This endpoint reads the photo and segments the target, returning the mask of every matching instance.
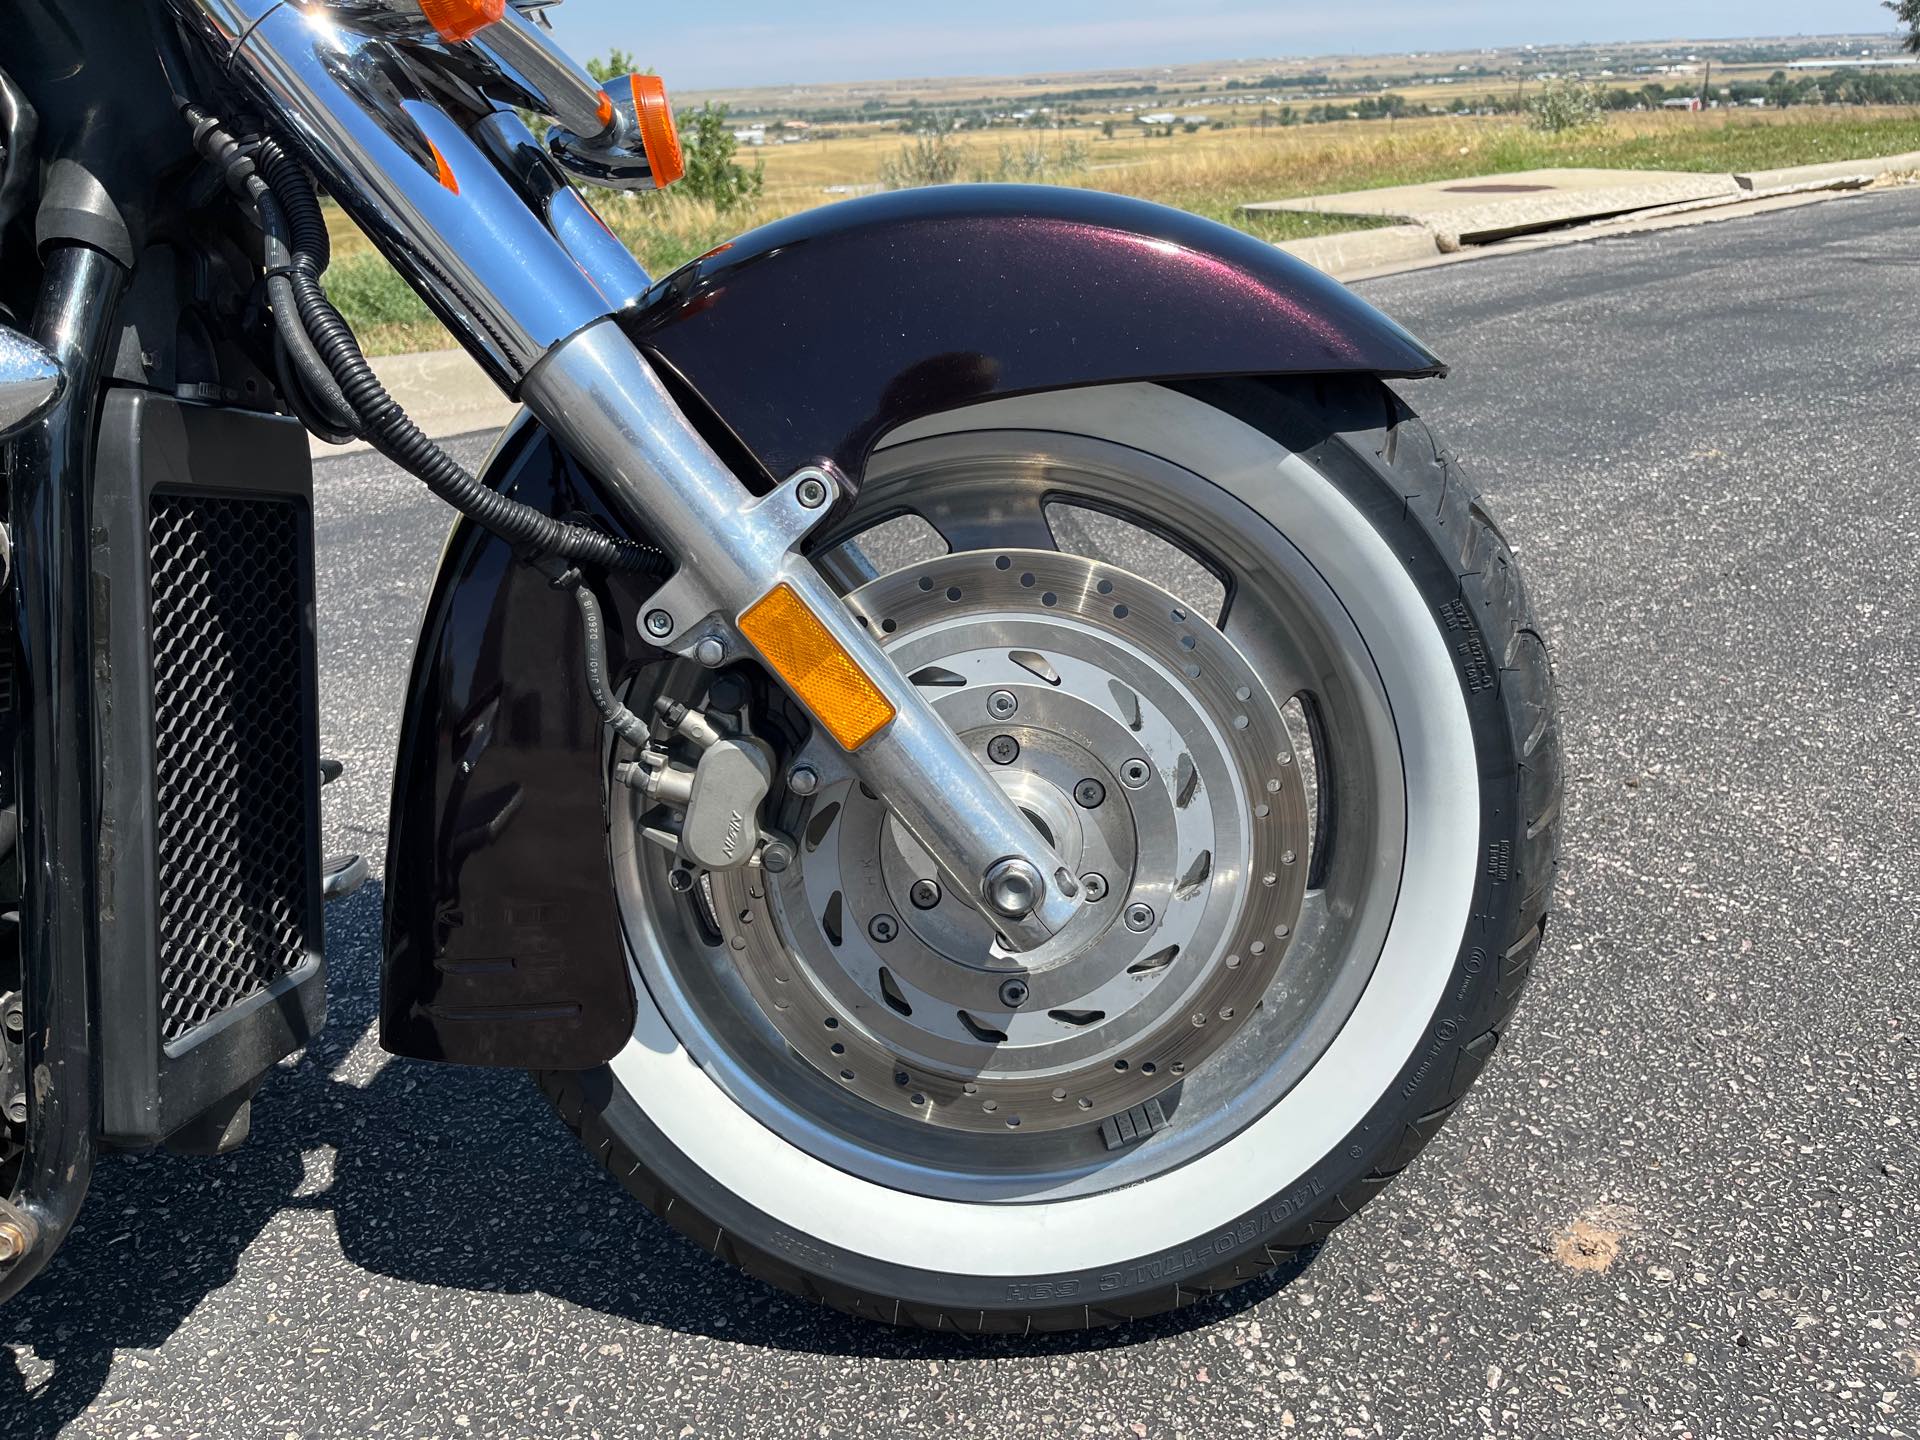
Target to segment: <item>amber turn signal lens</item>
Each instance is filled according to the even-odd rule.
[[[663,82],[658,76],[635,74],[630,77],[631,91],[643,146],[656,188],[665,188],[681,178],[685,170],[682,149]]]
[[[481,30],[503,18],[506,0],[420,0],[420,11],[443,39],[449,42],[465,41]]]
[[[855,751],[885,728],[895,716],[895,709],[791,587],[781,583],[741,615],[737,627],[789,689],[847,752]]]

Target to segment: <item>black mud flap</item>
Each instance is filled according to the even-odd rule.
[[[502,543],[462,521],[449,541],[416,649],[397,759],[389,837],[380,1038],[386,1050],[418,1059],[567,1071],[603,1063],[629,1039],[636,1014],[609,869],[606,808],[607,758],[603,726],[584,690],[575,607]],[[521,425],[502,443],[485,472],[489,483],[551,513],[605,514],[584,477],[535,426]],[[626,662],[618,625],[609,626],[610,665],[617,674]]]

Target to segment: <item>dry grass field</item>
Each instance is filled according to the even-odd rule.
[[[1238,207],[1252,201],[1553,166],[1575,166],[1727,172],[1920,150],[1920,110],[1846,107],[1775,111],[1635,112],[1615,114],[1599,125],[1558,135],[1539,134],[1514,117],[1475,117],[1358,121],[1261,129],[1248,126],[1148,138],[1131,125],[1109,140],[1096,128],[1060,131],[996,130],[960,134],[960,179],[1018,179],[1037,167],[1047,182],[1084,185],[1176,205],[1279,241],[1377,222],[1335,216],[1246,216]],[[743,164],[765,164],[761,196],[729,213],[674,194],[602,196],[602,213],[653,274],[663,274],[746,228],[879,186],[882,165],[900,154],[908,138],[893,130],[741,150]],[[411,293],[335,211],[337,258],[327,286],[374,354],[444,346],[448,339]]]

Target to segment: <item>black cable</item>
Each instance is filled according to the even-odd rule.
[[[261,143],[258,154],[266,184],[286,205],[292,236],[292,286],[302,325],[342,389],[365,437],[383,454],[424,481],[430,490],[490,531],[517,546],[607,568],[664,576],[669,564],[659,549],[554,518],[487,487],[423,433],[393,400],[366,361],[349,326],[327,298],[318,279],[327,253],[324,220],[307,173],[270,137]]]
[[[603,620],[596,596],[582,580],[577,570],[570,569],[563,574],[551,578],[555,588],[570,589],[581,618],[588,694],[610,729],[637,749],[645,749],[651,738],[651,729],[647,722],[623,704],[612,692],[609,682]]]
[[[190,104],[182,109],[193,130],[196,148],[219,169],[232,194],[252,208],[262,234],[269,313],[275,327],[275,368],[290,407],[308,428],[330,443],[344,443],[360,435],[358,422],[339,387],[299,323],[290,277],[293,263],[292,236],[285,210],[258,174],[244,146],[204,111]]]
[[[192,104],[181,107],[200,153],[223,172],[233,193],[252,204],[267,238],[267,269],[270,304],[287,362],[282,371],[305,390],[300,404],[289,404],[327,422],[322,434],[352,430],[476,523],[524,552],[562,557],[610,569],[662,576],[670,569],[667,557],[655,547],[557,519],[488,488],[421,431],[390,396],[366,360],[349,325],[327,298],[319,280],[330,257],[330,242],[313,184],[303,168],[271,136],[258,142],[251,154],[204,109]]]

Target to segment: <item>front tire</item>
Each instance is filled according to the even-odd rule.
[[[990,1141],[959,1132],[947,1151],[865,1142],[779,1093],[765,1062],[738,1061],[704,1030],[644,903],[629,910],[642,1019],[626,1052],[597,1071],[539,1077],[562,1117],[631,1192],[698,1245],[778,1287],[884,1323],[1007,1333],[1092,1327],[1158,1313],[1261,1276],[1324,1237],[1396,1176],[1445,1121],[1497,1046],[1544,935],[1555,860],[1560,774],[1548,657],[1508,545],[1449,455],[1392,390],[1367,378],[1111,387],[990,403],[907,427],[875,456],[856,517],[832,537],[837,545],[917,494],[958,551],[1029,544],[1033,517],[1004,500],[957,521],[938,502],[996,466],[1070,500],[1084,474],[1093,512],[1123,514],[1230,571],[1222,638],[1267,573],[1338,600],[1315,624],[1362,642],[1315,652],[1328,694],[1315,739],[1322,795],[1306,889],[1351,884],[1323,912],[1379,919],[1320,920],[1314,942],[1332,955],[1308,1005],[1297,967],[1315,959],[1307,921],[1258,1006],[1269,1018],[1198,1061],[1189,1080],[1233,1126],[1189,1117],[1096,1163],[1083,1158],[1047,1172],[959,1173]],[[1354,733],[1373,726],[1389,739],[1372,761]],[[1224,864],[1210,884],[1259,888]],[[1297,1011],[1299,1033],[1273,1031],[1271,1016]],[[1344,721],[1341,694],[1366,713]],[[615,836],[616,868],[633,855]],[[1004,519],[1006,541],[981,516]],[[1354,794],[1367,813],[1340,812]]]

